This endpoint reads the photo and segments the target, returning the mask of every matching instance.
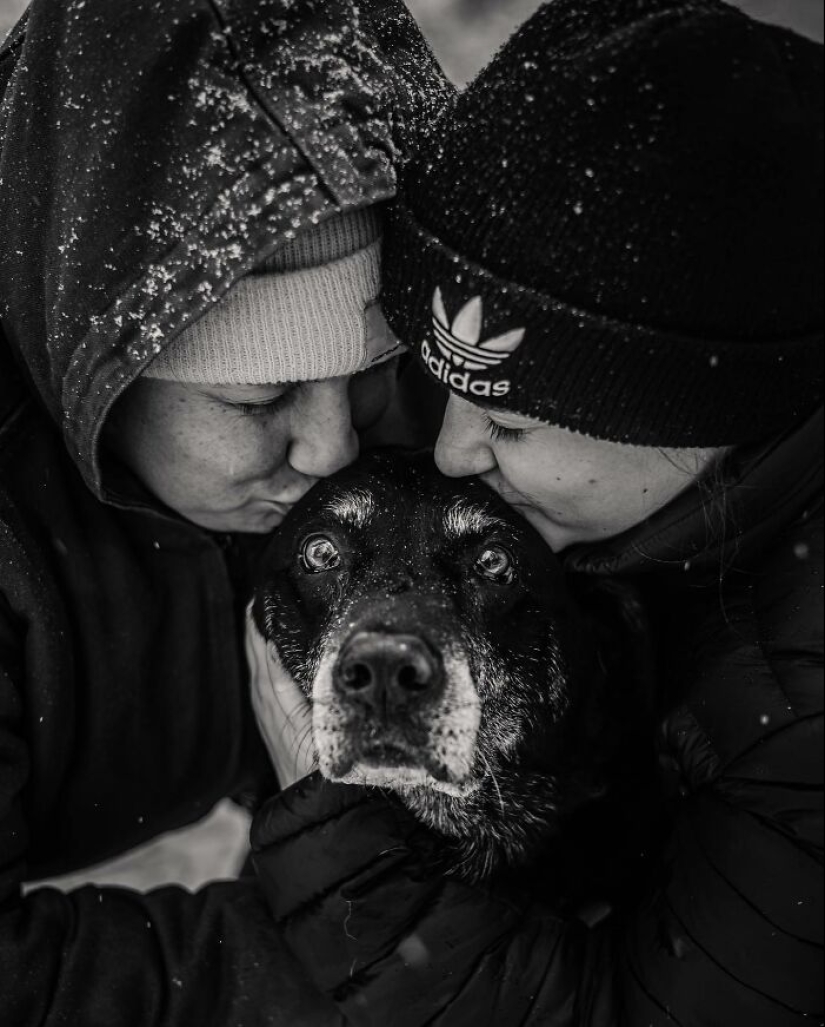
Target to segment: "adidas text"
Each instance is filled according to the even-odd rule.
[[[421,347],[422,357],[430,373],[440,381],[455,391],[480,398],[501,398],[507,396],[511,390],[511,382],[507,380],[495,382],[473,380],[469,371],[460,372],[444,358],[435,355],[428,342],[424,341]]]

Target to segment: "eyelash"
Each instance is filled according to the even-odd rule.
[[[514,429],[503,426],[493,421],[488,416],[486,419],[488,432],[494,441],[511,442],[516,442],[524,438],[527,433],[525,429]]]
[[[231,408],[242,416],[263,416],[283,411],[293,402],[298,390],[295,388],[271,400],[260,403],[233,403]]]

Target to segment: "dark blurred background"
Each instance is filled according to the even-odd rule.
[[[474,76],[518,24],[532,14],[544,0],[407,0],[409,6],[418,18],[449,73],[458,82],[463,83]],[[821,41],[823,37],[823,0],[733,0],[737,5],[758,17],[788,25]],[[29,0],[0,0],[0,39],[8,31],[25,8]]]
[[[517,25],[540,7],[544,0],[407,0],[408,5],[416,15],[449,73],[456,81],[464,83],[474,76]],[[823,37],[823,0],[730,0],[736,5],[757,17],[789,26],[822,41]]]

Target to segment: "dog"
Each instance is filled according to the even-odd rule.
[[[291,513],[271,541],[253,610],[257,626],[312,704],[314,742],[322,775],[331,781],[372,786],[394,792],[419,819],[451,842],[451,871],[471,880],[483,880],[504,864],[513,869],[528,863],[580,807],[604,795],[616,746],[616,723],[608,696],[609,662],[588,615],[570,590],[558,560],[535,530],[480,479],[450,480],[436,471],[431,454],[376,450],[342,473],[319,483]]]

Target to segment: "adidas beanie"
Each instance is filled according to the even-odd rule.
[[[823,381],[823,48],[786,30],[758,23],[720,0],[555,0],[541,8],[470,88],[458,97],[433,128],[419,157],[403,172],[401,195],[386,231],[383,304],[392,328],[415,350],[431,377],[473,402],[510,410],[605,440],[651,446],[702,447],[737,445],[783,432],[822,404]]]
[[[381,273],[381,220],[375,208],[336,216],[289,242],[249,276],[240,280],[228,295],[161,353],[144,372],[144,377],[205,384],[273,384],[341,377],[363,370],[399,351],[400,345],[389,333],[377,307]]]

